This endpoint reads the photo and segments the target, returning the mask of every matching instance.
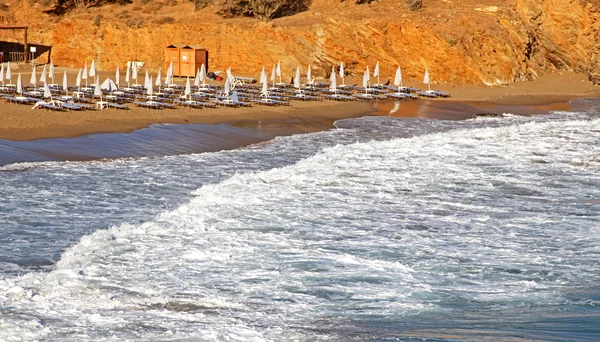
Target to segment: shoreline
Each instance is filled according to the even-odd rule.
[[[17,141],[30,141],[55,138],[71,138],[94,134],[111,133],[128,133],[157,124],[232,124],[245,121],[259,122],[264,121],[277,121],[304,122],[322,120],[333,122],[340,119],[372,115],[387,115],[397,117],[419,117],[439,119],[468,119],[475,113],[492,112],[511,112],[518,115],[542,114],[554,110],[569,110],[568,100],[584,97],[600,97],[600,87],[592,85],[583,75],[570,72],[558,72],[543,76],[533,81],[515,83],[510,85],[497,87],[475,86],[433,86],[432,88],[450,92],[453,97],[446,99],[420,99],[416,100],[369,102],[352,101],[348,102],[323,101],[313,102],[293,101],[291,106],[279,107],[265,107],[198,109],[184,108],[155,110],[139,108],[131,105],[129,110],[106,109],[99,111],[71,112],[53,112],[45,110],[32,110],[29,106],[0,102],[0,140]],[[63,69],[70,73],[75,69],[56,68],[58,74]],[[112,77],[111,73],[101,72],[100,77]],[[356,83],[357,79],[349,78],[348,83]]]

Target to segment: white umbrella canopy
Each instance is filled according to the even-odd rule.
[[[99,78],[97,78],[95,79],[94,96],[98,96],[102,101],[102,90],[100,85]]]
[[[194,86],[199,87],[201,81],[200,78],[200,70],[198,67],[196,75],[194,79]]]
[[[4,63],[2,63],[0,70],[0,79],[3,85],[4,85],[4,81],[5,71]]]
[[[230,90],[230,82],[229,71],[227,74],[227,78],[225,82],[224,89],[225,96],[229,96]]]
[[[115,82],[117,86],[120,84],[120,72],[119,67],[117,67],[115,73]]]
[[[81,88],[81,68],[79,68],[79,72],[77,74],[77,79],[75,81],[75,85],[77,88],[77,89]]]
[[[362,84],[364,89],[365,89],[365,93],[367,93],[368,85],[369,77],[370,79],[369,75],[368,66],[367,69],[364,74],[363,76],[363,80]]]
[[[160,68],[157,74],[157,79],[156,77],[155,85],[160,87],[162,80],[162,69]]]
[[[191,93],[191,86],[189,77],[188,75],[186,82],[185,88],[184,91],[184,95],[189,96]]]
[[[200,79],[204,85],[207,77],[207,75],[206,68],[203,62],[200,69]]]
[[[268,83],[265,76],[265,80],[264,80],[261,92],[261,96],[263,96],[268,97],[269,95],[268,87]]]
[[[312,72],[311,65],[309,64],[307,72],[307,75],[308,83],[311,84],[313,83]]]
[[[45,64],[43,67],[43,68],[40,78],[40,82],[43,82],[41,83],[47,82],[47,68]]]
[[[78,72],[78,74],[76,80],[76,85],[78,89],[79,89],[81,85],[82,73],[82,69],[80,68]]]
[[[344,65],[342,61],[340,64],[339,74],[340,78],[344,79],[345,75]]]
[[[149,85],[149,82],[151,82],[149,77],[148,70],[145,71],[144,82],[144,86],[147,87],[153,85],[150,83]]]
[[[137,85],[138,74],[137,71],[137,67],[133,64],[132,63],[131,68],[132,72],[131,79],[135,80]]]
[[[130,66],[128,63],[127,67],[125,80],[129,87],[130,79]]]
[[[272,71],[270,79],[273,83],[273,87],[275,86],[276,74],[276,65],[274,65],[272,69]]]
[[[148,96],[152,96],[153,92],[152,79],[150,76],[150,86],[148,86],[146,90],[147,90],[147,94]]]
[[[428,86],[429,91],[431,90],[430,85],[430,78],[428,70],[428,68],[427,67],[425,73],[423,83],[427,84]]]
[[[88,85],[88,73],[87,62],[85,62],[84,64],[84,68],[81,77],[85,81],[86,89]]]
[[[265,82],[267,78],[265,70],[265,67],[263,67],[261,73],[259,82],[262,83],[264,83]]]
[[[10,62],[8,62],[7,65],[6,73],[5,75],[5,79],[9,80],[9,82],[12,82],[12,76]]]
[[[373,74],[374,77],[378,77],[378,84],[380,83],[379,79],[380,75],[380,67],[379,62],[377,62]]]
[[[17,93],[22,95],[23,91],[22,89],[22,85],[21,74],[19,73],[18,75],[16,87],[16,91]]]
[[[96,76],[96,74],[95,59],[94,61],[93,59],[90,67],[88,76],[92,77]]]
[[[173,81],[173,63],[171,60],[169,67],[167,71],[167,76],[166,74],[165,82],[167,85],[171,85]]]
[[[82,79],[87,80],[88,78],[88,73],[87,62],[84,63],[84,68],[82,74]]]
[[[37,82],[37,78],[36,67],[37,66],[33,65],[32,72],[30,79],[30,84],[34,86],[35,87]]]
[[[54,65],[52,61],[51,62],[49,67],[49,71],[48,76],[51,80],[52,78],[52,83],[54,83],[55,75]]]
[[[282,77],[281,64],[279,60],[278,62],[276,71],[277,73],[278,78],[279,76],[279,83],[282,83]]]
[[[337,92],[337,84],[335,67],[333,65],[332,67],[332,71],[330,77],[330,82],[331,80],[330,86],[330,90],[334,92]]]
[[[63,78],[62,87],[64,91],[68,92],[68,82],[67,73],[65,69],[63,76]]]
[[[100,85],[100,87],[102,90],[106,90],[109,92],[115,91],[118,90],[118,86],[117,85],[112,79],[108,78]]]
[[[297,67],[296,72],[294,79],[294,87],[299,89],[300,91],[301,84],[300,75],[300,71],[299,67]]]
[[[44,87],[43,85],[44,91],[43,97],[46,98],[51,98],[52,96],[50,89],[47,83],[48,82],[44,82]]]
[[[402,75],[400,66],[399,66],[396,71],[396,72],[394,80],[394,85],[399,86],[397,87],[402,87]]]

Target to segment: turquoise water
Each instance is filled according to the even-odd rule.
[[[533,339],[559,341],[592,341],[600,339],[600,218],[600,118],[592,105],[592,110],[527,117],[450,121],[372,117],[337,121],[335,130],[282,137],[247,148],[172,156],[77,162],[39,162],[8,164],[0,169],[3,186],[0,190],[0,340],[51,341],[351,341],[424,340],[428,341]]]

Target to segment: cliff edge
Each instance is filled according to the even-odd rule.
[[[497,85],[532,79],[555,70],[568,70],[586,74],[594,83],[600,83],[600,0],[424,0],[422,9],[412,11],[406,7],[403,0],[385,0],[359,5],[352,1],[314,0],[308,11],[266,22],[250,18],[225,19],[216,14],[217,9],[212,5],[197,11],[188,0],[135,0],[129,4],[112,4],[99,7],[78,8],[60,17],[44,13],[53,1],[30,1],[7,0],[0,8],[0,17],[5,24],[30,26],[29,37],[31,42],[52,46],[52,59],[56,65],[79,67],[95,58],[100,69],[122,68],[129,59],[143,61],[150,70],[157,71],[164,64],[164,47],[173,43],[200,44],[208,48],[211,70],[222,70],[230,66],[235,73],[256,76],[264,66],[268,69],[280,59],[286,76],[291,77],[296,67],[311,64],[315,75],[325,77],[331,66],[344,61],[347,73],[361,75],[367,65],[372,68],[378,60],[381,65],[381,74],[392,77],[397,66],[401,66],[406,79],[420,80],[427,66],[433,83]],[[0,41],[19,41],[18,34],[0,31]]]

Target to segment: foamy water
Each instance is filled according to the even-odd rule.
[[[14,164],[1,168],[4,185],[0,191],[2,236],[0,295],[0,340],[13,341],[131,341],[297,341],[498,339],[593,340],[600,338],[600,223],[600,118],[594,113],[558,113],[541,117],[467,120],[461,122],[375,117],[338,121],[336,130],[275,139],[270,143],[240,150],[180,156],[103,162]]]

